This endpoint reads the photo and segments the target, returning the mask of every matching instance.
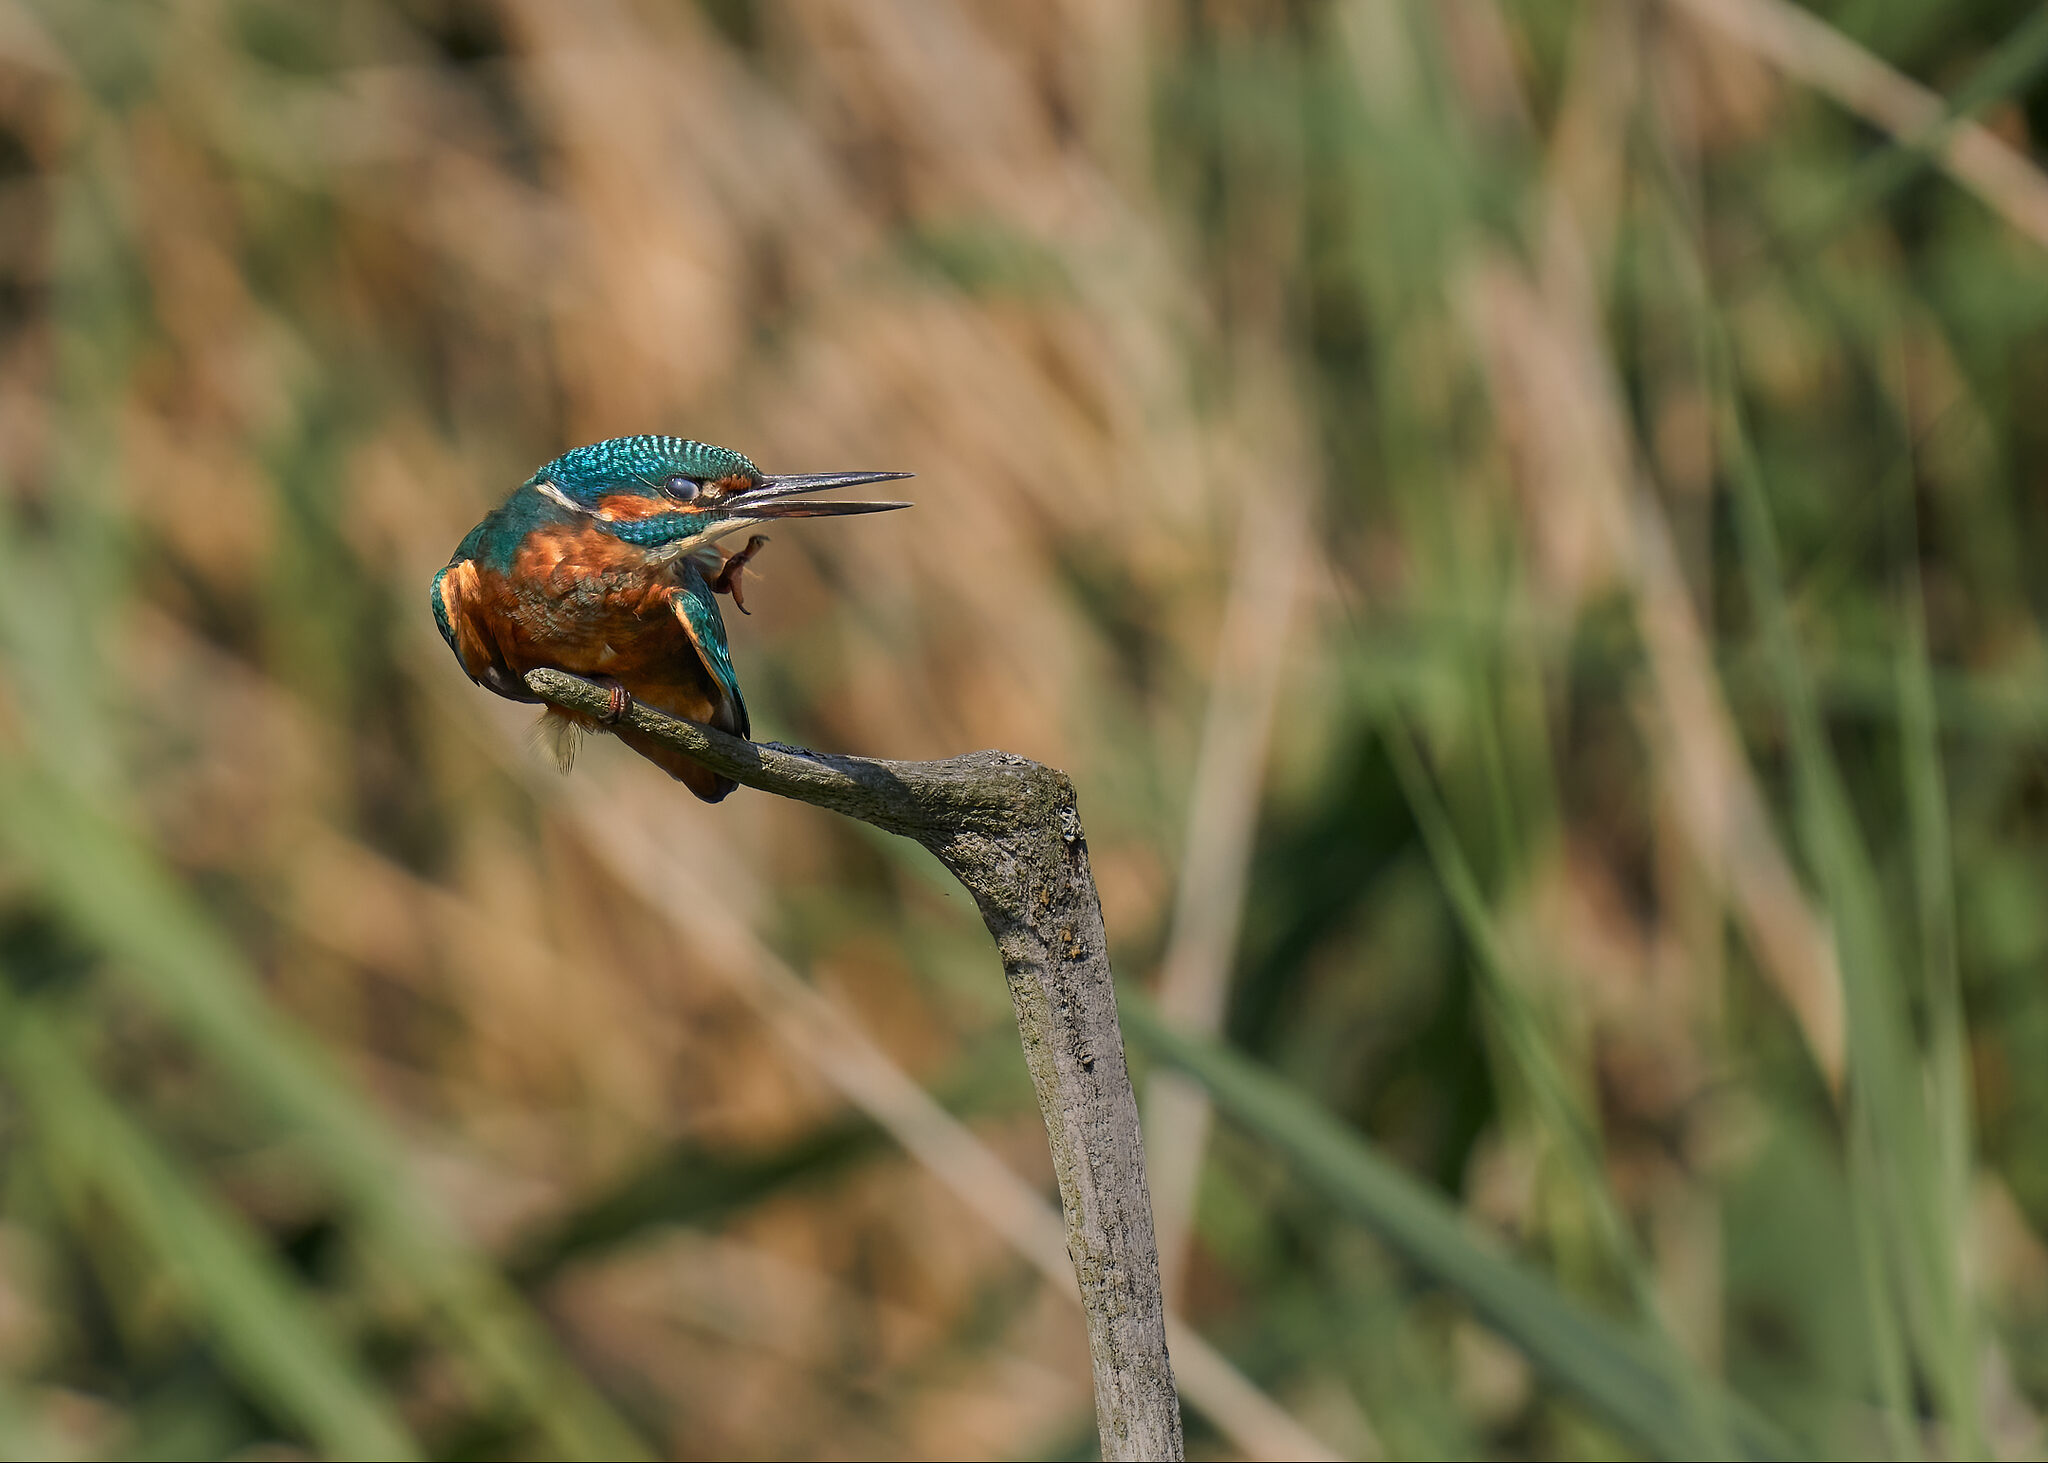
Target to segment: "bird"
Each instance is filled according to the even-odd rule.
[[[573,449],[545,464],[470,530],[431,583],[431,605],[440,632],[470,680],[509,700],[540,704],[523,679],[532,669],[551,668],[598,680],[610,690],[607,710],[596,718],[548,705],[537,728],[566,773],[581,730],[604,727],[707,803],[721,801],[737,784],[622,722],[633,701],[746,739],[751,727],[716,597],[726,595],[746,614],[741,576],[768,538],[757,533],[729,557],[717,545],[728,536],[775,520],[874,513],[912,506],[896,501],[817,500],[807,496],[823,490],[907,478],[910,472],[868,471],[769,477],[738,451],[676,436],[644,435],[611,439]]]

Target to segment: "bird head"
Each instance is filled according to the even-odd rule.
[[[841,516],[910,507],[907,502],[816,500],[807,496],[826,489],[907,478],[910,473],[869,471],[782,476],[765,476],[743,454],[709,444],[668,436],[637,436],[610,440],[575,449],[540,468],[529,484],[558,506],[589,518],[603,531],[668,558],[691,552],[736,531],[778,519]]]

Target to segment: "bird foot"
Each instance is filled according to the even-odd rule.
[[[632,698],[623,683],[612,679],[608,684],[608,702],[601,719],[610,724],[618,724],[624,720],[632,704]]]
[[[750,614],[743,604],[742,577],[748,562],[770,541],[766,535],[756,534],[749,538],[744,548],[726,560],[712,584],[713,592],[730,595],[741,614]]]

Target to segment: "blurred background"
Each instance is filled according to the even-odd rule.
[[[2020,0],[1060,0],[697,0],[0,0],[0,1452],[16,1457],[1089,1457],[1095,1445],[1084,1337],[1052,1223],[1050,1167],[997,961],[968,901],[921,850],[746,790],[711,808],[601,737],[566,780],[529,743],[532,714],[469,685],[432,629],[425,586],[469,525],[556,452],[614,434],[677,433],[737,447],[772,472],[908,468],[915,512],[778,530],[730,632],[759,737],[907,759],[1001,745],[1074,775],[1122,986],[1198,1457],[2042,1456],[2048,1371],[2048,191],[2030,141],[2048,119],[2048,19]],[[1210,1101],[1164,1063],[1222,1063],[1277,1102]]]

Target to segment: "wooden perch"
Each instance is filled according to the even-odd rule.
[[[633,703],[622,721],[743,785],[831,810],[913,840],[930,850],[972,895],[1001,955],[1029,1068],[1047,1132],[1089,1338],[1103,1459],[1179,1459],[1184,1455],[1180,1411],[1166,1344],[1160,1271],[1136,1103],[1127,1070],[1101,913],[1071,782],[1063,773],[1011,753],[984,751],[932,762],[902,762],[823,754],[773,743],[756,744]],[[609,692],[582,678],[543,668],[524,678],[533,693],[555,706],[603,718]]]

